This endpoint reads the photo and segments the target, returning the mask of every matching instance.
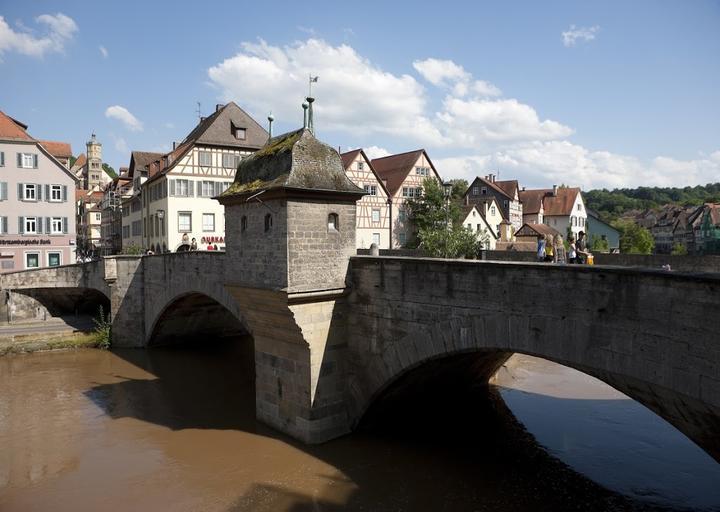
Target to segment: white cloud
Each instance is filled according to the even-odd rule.
[[[578,41],[587,42],[595,39],[600,27],[597,25],[590,27],[576,27],[575,25],[571,25],[567,31],[562,32],[562,39],[565,47],[575,46]]]
[[[1,15],[0,17],[0,54],[14,51],[18,53],[35,57],[42,57],[47,53],[63,53],[66,43],[70,41],[78,30],[78,26],[73,19],[61,13],[54,15],[44,14],[34,19],[37,23],[47,26],[47,33],[41,37],[36,37],[31,30],[19,23],[19,30],[13,30]]]
[[[423,60],[417,60],[413,62],[413,66],[423,78],[432,84],[438,87],[451,88],[455,96],[464,96],[471,92],[482,97],[487,97],[498,96],[502,94],[501,90],[493,84],[483,80],[474,80],[471,74],[461,66],[450,60],[442,60],[430,58]]]
[[[219,88],[224,101],[236,99],[256,112],[274,112],[277,121],[298,124],[302,123],[302,111],[300,105],[307,90],[308,74],[319,75],[319,82],[313,86],[317,99],[315,106],[316,126],[321,129],[338,130],[358,135],[377,134],[398,136],[428,143],[440,141],[444,138],[425,114],[427,108],[424,88],[410,75],[396,75],[383,71],[356,53],[354,49],[347,45],[333,46],[313,38],[282,47],[268,45],[263,41],[256,43],[243,43],[241,52],[208,69],[210,81]]]
[[[103,58],[107,58],[109,54],[108,53],[107,49],[103,46],[99,46],[99,50],[103,57]]]
[[[114,140],[114,146],[116,150],[122,153],[129,153],[130,151],[129,147],[126,140],[122,137],[117,137],[113,136]]]
[[[368,147],[363,148],[364,151],[367,157],[372,160],[372,159],[379,158],[390,155],[390,152],[384,148],[373,145]]]
[[[143,131],[143,124],[131,113],[124,107],[117,105],[106,108],[105,115],[108,118],[115,119],[120,121],[131,131]]]
[[[702,184],[716,181],[720,171],[720,150],[700,159],[683,161],[665,157],[659,157],[646,161],[630,156],[603,151],[593,151],[568,141],[557,141],[539,142],[535,141],[516,145],[487,154],[452,157],[434,160],[443,175],[464,178],[469,181],[492,171],[500,174],[500,179],[519,179],[521,184],[530,187],[549,187],[554,184],[564,183],[573,186],[579,186],[586,190],[594,188],[615,188],[641,186],[676,186],[680,183],[691,184]]]

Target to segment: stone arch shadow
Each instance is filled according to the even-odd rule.
[[[578,360],[559,357],[551,351],[536,347],[516,346],[512,343],[499,347],[468,335],[469,330],[456,324],[454,329],[447,325],[424,335],[415,334],[406,336],[369,360],[365,359],[366,371],[360,376],[354,371],[348,384],[348,411],[351,427],[354,431],[365,422],[372,422],[387,411],[402,410],[402,404],[419,391],[429,392],[430,398],[414,397],[425,407],[444,399],[434,391],[439,384],[448,393],[463,392],[467,386],[487,386],[491,377],[515,353],[530,355],[574,369],[601,381],[641,404],[672,425],[720,463],[720,412],[707,404],[674,390],[649,383],[639,375],[635,376],[601,369]],[[451,400],[442,406],[450,405],[463,407],[462,403]]]
[[[2,298],[3,304],[11,306],[15,304],[17,309],[24,312],[24,317],[31,318],[31,311],[35,318],[63,317],[70,320],[74,317],[83,316],[97,317],[101,308],[105,316],[109,315],[111,310],[111,300],[105,292],[93,287],[49,287],[47,288],[26,288],[7,290],[8,294]]]
[[[158,309],[149,323],[144,345],[148,347],[154,347],[179,343],[196,343],[204,339],[226,338],[252,335],[245,320],[237,311],[237,304],[228,304],[226,300],[209,291],[200,291],[188,290],[176,294]]]

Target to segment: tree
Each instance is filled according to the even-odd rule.
[[[453,179],[448,182],[452,185],[451,199],[458,204],[462,204],[462,200],[469,186],[467,180],[463,179]]]
[[[671,254],[674,255],[687,255],[688,253],[687,247],[683,244],[679,243],[675,243],[672,248]]]
[[[461,257],[475,257],[480,250],[481,242],[473,232],[460,225],[460,209],[458,203],[446,200],[443,186],[433,179],[427,177],[423,183],[423,196],[408,201],[407,205],[409,216],[417,229],[415,245],[421,248],[430,256],[454,258]]]
[[[76,157],[72,156],[70,156],[69,161],[69,167],[72,168],[72,167],[75,163],[77,159]]]
[[[639,254],[651,254],[654,248],[654,240],[649,230],[631,221],[619,219],[612,224],[620,233],[620,249],[622,253]]]
[[[142,248],[133,242],[127,246],[123,248],[123,254],[128,255],[141,255],[143,251]]]
[[[609,252],[609,244],[608,240],[601,237],[597,235],[591,235],[590,251],[595,252],[605,253]]]
[[[116,178],[117,174],[115,170],[108,164],[103,162],[102,166],[103,170],[112,178]]]

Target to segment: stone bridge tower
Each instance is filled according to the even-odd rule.
[[[356,201],[365,193],[346,177],[339,154],[333,149],[317,140],[307,128],[272,138],[266,146],[241,162],[233,185],[219,198],[226,211],[226,287],[240,305],[240,312],[255,341],[257,415],[259,419],[306,442],[320,442],[348,432],[349,424],[345,410],[345,389],[342,377],[342,352],[346,345],[344,311],[349,260],[355,252]]]

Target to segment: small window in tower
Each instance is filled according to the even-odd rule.
[[[247,228],[247,216],[242,216],[241,221],[241,232],[245,232]]]
[[[264,228],[266,232],[270,230],[272,227],[272,215],[270,214],[266,214],[264,224]]]
[[[337,214],[335,213],[330,213],[328,216],[328,230],[331,231],[338,231],[339,229],[339,219]]]

